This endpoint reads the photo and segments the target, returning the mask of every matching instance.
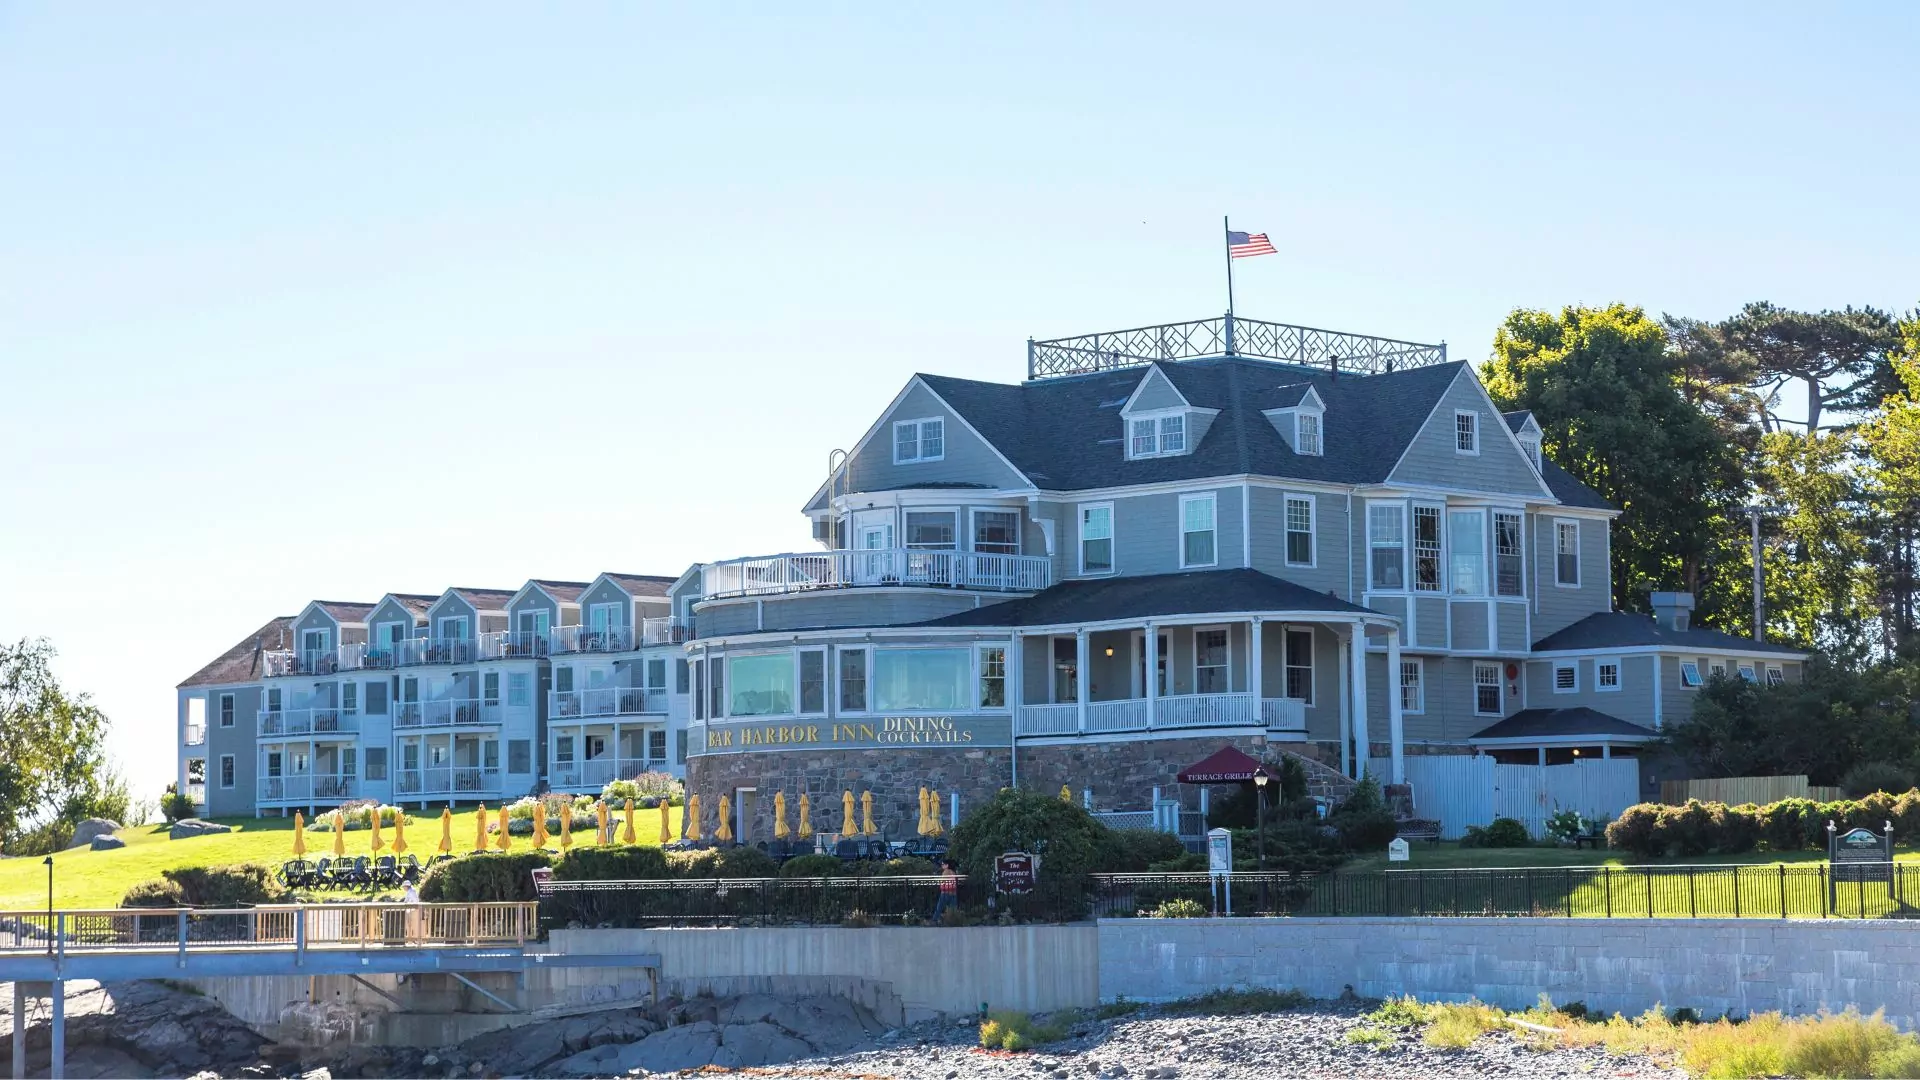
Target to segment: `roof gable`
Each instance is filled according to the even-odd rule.
[[[1144,375],[1121,409],[1121,415],[1128,416],[1138,412],[1188,408],[1191,404],[1167,376],[1159,363],[1149,364]]]
[[[176,686],[182,688],[251,682],[262,677],[261,655],[266,649],[275,648],[290,638],[295,616],[282,616],[273,618]]]

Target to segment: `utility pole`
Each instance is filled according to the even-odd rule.
[[[1756,642],[1764,641],[1765,616],[1763,547],[1761,533],[1761,519],[1763,515],[1777,515],[1784,512],[1784,508],[1752,504],[1742,509],[1749,515],[1751,524],[1751,553],[1753,565],[1753,614],[1752,637]]]

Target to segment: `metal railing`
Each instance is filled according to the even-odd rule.
[[[615,653],[632,651],[634,646],[631,628],[622,626],[597,627],[574,625],[554,628],[549,633],[549,647],[552,654],[593,653]]]
[[[89,951],[228,949],[251,947],[299,949],[464,946],[523,946],[538,935],[538,905],[530,901],[462,904],[421,903],[381,904],[272,905],[248,908],[130,908],[0,913],[0,951],[45,952],[51,947],[60,954]]]
[[[1017,710],[1015,734],[1023,736],[1125,732],[1202,727],[1260,726],[1270,730],[1305,731],[1305,701],[1289,698],[1257,699],[1249,693],[1167,695],[1156,699],[1150,719],[1146,698],[1087,702],[1085,727],[1081,727],[1077,703],[1022,705]]]
[[[338,649],[310,650],[270,650],[262,653],[262,670],[264,676],[329,675],[355,667],[364,646],[344,646]],[[356,663],[350,664],[343,661],[343,653],[349,653]]]
[[[393,666],[406,666],[471,663],[478,658],[477,642],[470,638],[409,638],[388,644],[386,648],[391,651]]]
[[[549,654],[548,635],[525,631],[496,631],[479,635],[477,646],[477,659],[484,660],[531,658],[542,658]]]
[[[187,725],[184,731],[183,744],[189,746],[205,745],[207,738],[207,730],[205,725]]]
[[[288,774],[281,776],[262,776],[257,783],[258,800],[265,801],[343,800],[357,797],[358,777],[351,774]]]
[[[581,926],[822,926],[931,922],[940,894],[940,876],[852,876],[858,864],[851,864],[847,876],[804,878],[699,879],[624,881],[552,881],[541,887],[540,914],[542,928]],[[957,904],[980,914],[1004,912],[1024,921],[1075,921],[1085,917],[1085,899],[1052,891],[1022,896],[995,895],[989,882],[961,876],[958,883]]]
[[[738,559],[702,565],[703,595],[708,598],[735,596],[770,595],[856,587],[934,587],[1003,592],[1041,591],[1051,585],[1051,560],[1046,557],[899,548],[786,554]]]
[[[1411,342],[1224,315],[1215,318],[1142,327],[1040,341],[1028,340],[1029,379],[1036,379],[1142,366],[1154,362],[1230,355],[1300,364],[1304,366],[1374,374],[1446,362],[1446,346]]]
[[[649,714],[666,714],[668,707],[668,695],[665,690],[634,687],[601,687],[582,690],[556,691],[550,694],[549,717],[553,720],[601,717],[634,716]]]

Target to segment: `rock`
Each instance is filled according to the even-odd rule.
[[[815,1050],[805,1041],[772,1023],[732,1024],[723,1029],[721,1046],[712,1059],[712,1064],[735,1069],[780,1064],[812,1056]]]
[[[69,848],[75,848],[91,844],[97,836],[109,836],[121,828],[120,824],[109,819],[99,818],[88,818],[81,821],[75,828]]]
[[[95,835],[89,842],[90,849],[96,851],[117,849],[126,847],[126,842],[122,839],[112,835]]]
[[[187,818],[174,822],[170,829],[170,840],[232,832],[231,827],[226,825],[199,819]]]
[[[435,1053],[428,1053],[422,1058],[421,1065],[431,1067],[440,1064],[440,1059]]]
[[[332,1076],[331,1071],[324,1067],[320,1067],[301,1074],[301,1080],[332,1080]]]

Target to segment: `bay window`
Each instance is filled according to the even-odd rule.
[[[972,670],[971,649],[875,648],[872,661],[873,707],[878,712],[952,712],[970,710]]]
[[[1485,514],[1479,510],[1449,512],[1450,570],[1453,594],[1478,596],[1486,594],[1485,565]]]
[[[974,510],[972,514],[973,546],[974,552],[1012,555],[1019,553],[1019,513],[1011,511]]]
[[[794,655],[790,652],[729,657],[728,663],[731,692],[729,716],[785,715],[793,713],[795,677]]]
[[[950,550],[955,547],[956,515],[955,511],[908,511],[905,515],[906,547],[910,549],[933,550]]]
[[[1398,504],[1370,504],[1368,508],[1368,533],[1370,552],[1370,579],[1372,589],[1397,590],[1404,588],[1405,525],[1402,507]]]
[[[1523,519],[1519,513],[1495,512],[1493,516],[1495,544],[1495,593],[1500,596],[1524,596]]]
[[[1413,512],[1413,588],[1418,591],[1440,592],[1442,582],[1441,571],[1442,544],[1441,537],[1441,511],[1438,507],[1414,506]]]

